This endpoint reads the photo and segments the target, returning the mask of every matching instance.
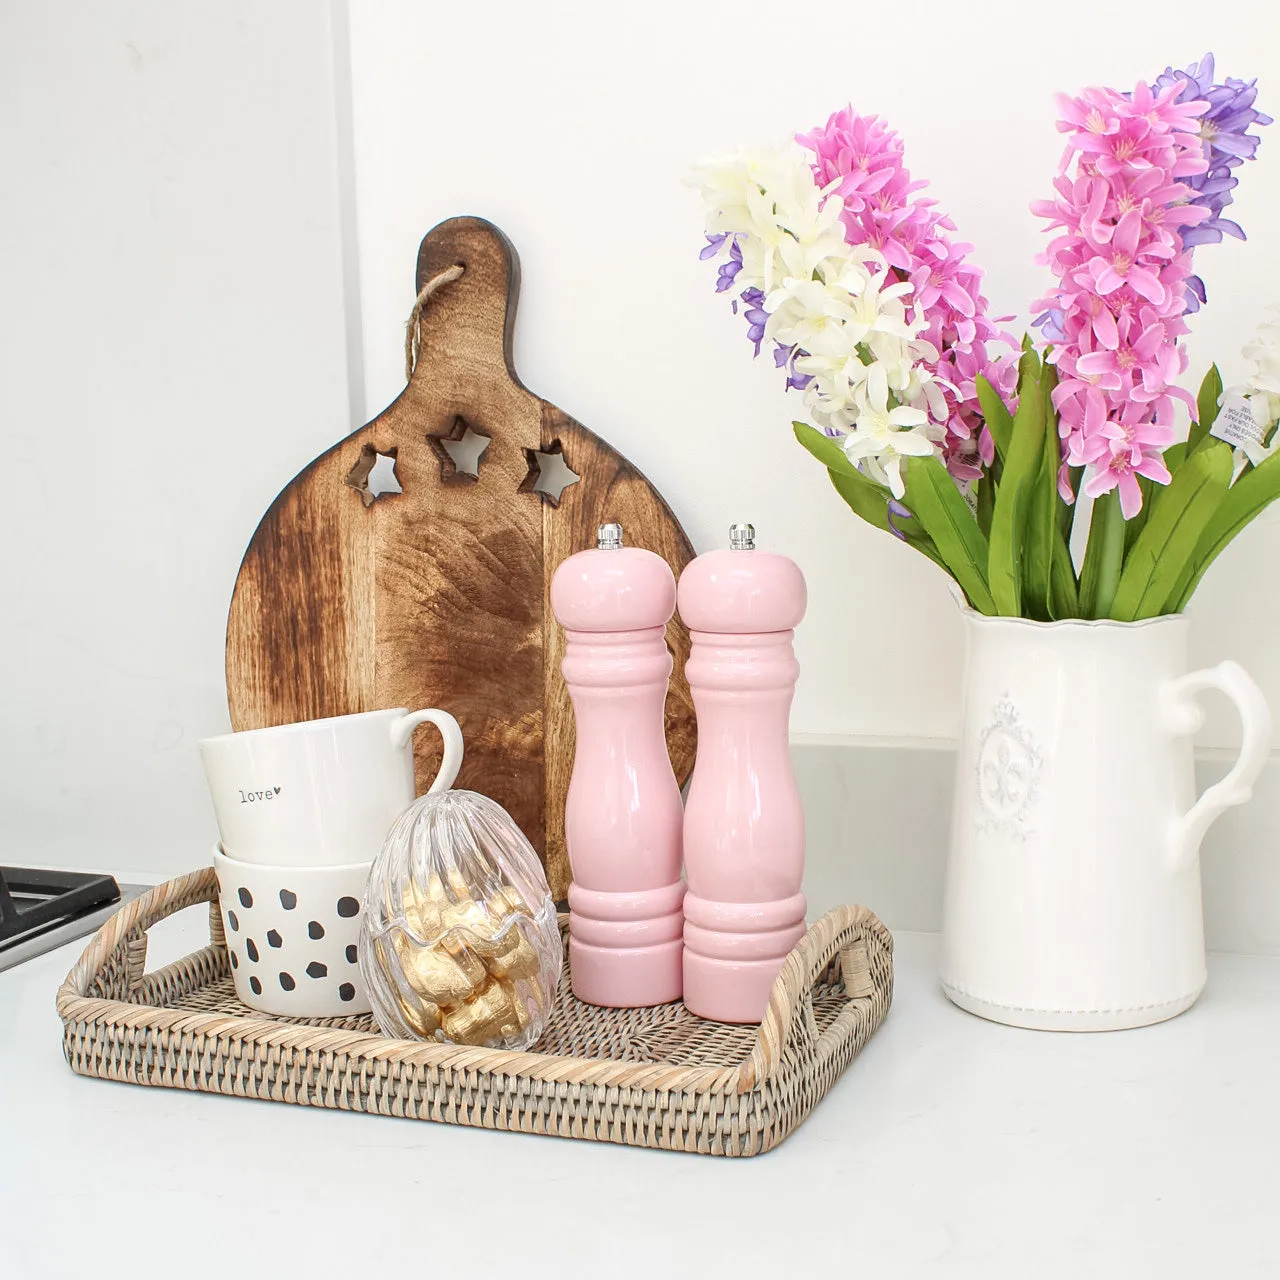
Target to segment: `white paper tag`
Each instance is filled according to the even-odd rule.
[[[1222,397],[1219,412],[1209,434],[1236,447],[1242,447],[1248,444],[1261,445],[1264,431],[1256,421],[1248,401],[1236,392],[1229,392]]]
[[[969,508],[972,515],[976,518],[977,514],[977,504],[976,483],[971,481],[963,483],[959,486],[959,490],[966,503]]]

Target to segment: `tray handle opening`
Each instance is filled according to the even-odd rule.
[[[217,882],[214,868],[210,866],[161,884],[130,902],[106,921],[93,937],[59,989],[57,997],[58,1013],[64,1019],[74,1016],[77,1002],[90,998],[89,992],[109,959],[118,951],[122,954],[124,986],[129,994],[138,991],[146,976],[147,944],[146,929],[177,912],[204,903],[209,903],[211,943],[217,945],[215,918],[217,914]]]
[[[805,1040],[813,1044],[812,1053],[820,1059],[827,1057],[848,1035],[851,1024],[866,1013],[863,1002],[873,998],[877,990],[873,971],[872,946],[892,955],[892,938],[881,922],[865,907],[844,905],[832,909],[813,925],[786,959],[772,990],[766,1012],[750,1056],[738,1071],[737,1093],[748,1093],[777,1072],[787,1049]],[[847,1001],[831,1025],[819,1034],[813,1007],[813,988],[822,972],[839,955]]]

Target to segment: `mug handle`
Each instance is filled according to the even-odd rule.
[[[1271,742],[1271,716],[1267,702],[1258,685],[1238,663],[1226,660],[1215,667],[1192,672],[1165,685],[1161,694],[1166,727],[1178,734],[1193,734],[1203,723],[1203,714],[1194,696],[1204,689],[1218,689],[1229,697],[1239,713],[1242,729],[1242,746],[1235,763],[1224,778],[1207,788],[1187,813],[1174,822],[1172,853],[1176,867],[1187,867],[1196,856],[1207,827],[1227,808],[1245,803],[1251,797],[1252,787],[1269,755]]]
[[[449,789],[455,780],[460,769],[464,750],[463,737],[457,720],[448,712],[437,709],[424,709],[411,712],[394,720],[390,727],[391,742],[397,750],[407,745],[415,728],[422,723],[430,722],[439,729],[443,742],[443,752],[441,768],[425,795],[437,794]]]

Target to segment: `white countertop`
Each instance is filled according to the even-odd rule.
[[[1206,994],[1188,1014],[1155,1028],[1089,1037],[1023,1032],[986,1023],[950,1007],[934,983],[936,937],[899,934],[895,1005],[882,1029],[803,1126],[771,1154],[735,1162],[102,1082],[74,1075],[63,1061],[53,994],[84,945],[80,941],[0,975],[0,1275],[13,1280],[61,1276],[302,1277],[645,1277],[973,1277],[981,1280],[1201,1276],[1214,1280],[1280,1276],[1280,959],[1214,955]],[[153,966],[200,944],[201,913],[187,913],[153,931]]]

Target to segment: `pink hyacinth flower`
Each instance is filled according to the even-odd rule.
[[[922,336],[938,353],[937,360],[925,363],[942,387],[948,415],[942,457],[956,480],[975,480],[994,457],[994,446],[984,425],[976,391],[976,377],[985,377],[1012,409],[1016,401],[1018,342],[999,327],[1009,319],[989,317],[987,300],[980,292],[982,271],[967,259],[973,247],[950,238],[955,226],[921,191],[928,184],[912,180],[903,163],[903,144],[878,116],[859,116],[848,106],[832,115],[823,127],[797,136],[797,141],[813,153],[813,174],[821,187],[833,186],[845,202],[842,217],[847,243],[875,248],[898,279],[912,285],[911,303],[928,326]]]

